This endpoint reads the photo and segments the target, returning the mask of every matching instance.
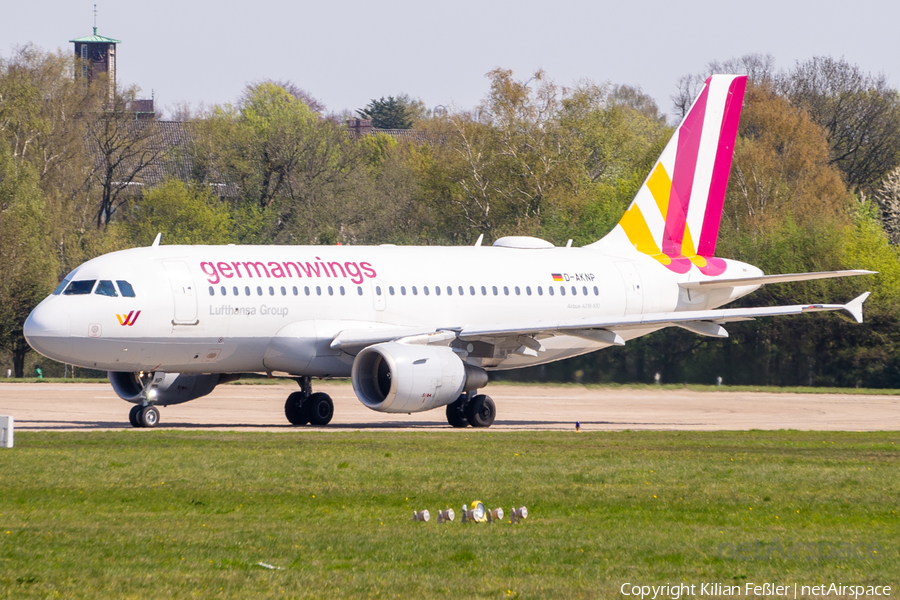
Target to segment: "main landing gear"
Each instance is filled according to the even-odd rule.
[[[493,423],[496,415],[496,409],[493,400],[488,396],[483,394],[475,395],[475,392],[469,392],[460,396],[457,400],[446,407],[446,414],[448,422],[452,427],[461,428],[470,425],[477,428],[488,428]]]
[[[289,422],[294,425],[326,425],[332,420],[334,410],[333,403],[330,397],[324,393],[313,393],[312,390],[310,377],[302,377],[297,379],[302,391],[291,393],[285,402],[285,414]]]
[[[129,420],[132,426],[137,428],[144,427],[154,427],[158,424],[160,417],[158,409],[154,406],[137,404],[130,411],[129,416]]]

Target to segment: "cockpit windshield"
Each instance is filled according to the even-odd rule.
[[[111,280],[101,280],[98,285],[94,293],[99,295],[103,295],[113,297],[119,296]]]
[[[62,294],[64,295],[83,295],[90,294],[97,280],[81,280],[79,281],[72,281]]]
[[[66,287],[70,283],[70,279],[64,279],[57,287],[52,293],[52,295],[59,295]]]
[[[122,296],[127,297],[135,297],[135,293],[133,287],[129,282],[122,280],[116,280],[117,284]]]

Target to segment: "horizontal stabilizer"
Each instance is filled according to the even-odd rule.
[[[678,284],[681,288],[692,290],[708,290],[720,288],[730,288],[746,286],[756,286],[775,283],[793,282],[874,274],[878,272],[866,270],[844,270],[838,271],[769,275],[756,277],[727,279],[711,279],[703,281],[683,282]]]

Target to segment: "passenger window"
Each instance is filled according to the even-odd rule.
[[[554,289],[552,286],[548,286],[548,289],[549,295],[553,296],[555,294]]]
[[[509,290],[508,286],[505,286],[503,287],[504,295],[509,295]]]
[[[122,280],[115,280],[120,292],[123,297],[135,297],[135,293],[130,283],[126,281]]]
[[[329,296],[333,296],[334,293],[333,288],[332,286],[328,286],[328,292]]]
[[[283,286],[282,285],[280,289],[282,296],[286,296],[287,294],[286,288]]]
[[[59,295],[63,290],[69,284],[70,280],[68,279],[64,279],[55,289],[52,293],[52,295]]]
[[[250,290],[249,286],[245,286],[245,294],[246,296],[250,296],[251,293]]]
[[[481,286],[481,292],[483,296],[486,296],[487,294],[486,288],[485,286]]]
[[[406,290],[405,286],[402,286],[400,287],[401,295],[406,295]]]
[[[239,294],[238,288],[235,286],[233,286],[233,295],[238,296]],[[121,287],[120,288],[121,290]]]
[[[341,295],[344,296],[345,294],[345,290],[344,286],[340,286],[339,289]]]
[[[209,286],[208,290],[210,296],[214,296],[215,295],[215,291],[213,286]],[[101,293],[99,291],[99,285],[97,293]]]
[[[526,286],[526,293],[528,296],[532,295],[532,289],[529,287],[531,286]]]
[[[464,295],[464,290],[463,286],[459,286],[458,288],[458,292],[460,296]]]
[[[321,296],[322,294],[321,286],[316,286],[316,292],[318,296]]]
[[[543,294],[542,286],[538,286],[537,289],[539,297],[540,296],[544,295]]]
[[[435,292],[438,297],[441,293],[441,289],[440,286],[435,286]]]
[[[517,285],[515,288],[515,292],[517,296],[521,294],[520,289]]]
[[[572,296],[577,295],[577,290],[575,286],[572,286],[571,288]]]
[[[310,293],[310,289],[308,286],[304,286],[304,292],[306,296],[309,296],[311,292]]]
[[[220,289],[221,295],[225,296],[226,294],[227,296],[227,289],[225,286],[221,286]]]
[[[470,295],[475,295],[475,290],[474,286],[470,286],[469,288],[470,292]]]
[[[268,289],[270,296],[274,296],[275,292],[274,293],[274,288],[271,286],[270,285]]]
[[[413,295],[417,295],[417,290],[416,286],[412,286],[412,293]]]
[[[599,295],[599,291],[597,286],[594,286],[593,289],[595,296],[597,296]]]
[[[564,296],[566,292],[565,293],[565,288],[564,286],[560,286],[560,294]]]
[[[389,294],[393,296],[394,294],[395,296],[395,291],[393,286],[389,286]]]
[[[429,290],[428,286],[424,286],[424,293],[426,296],[429,295]]]
[[[375,291],[376,291],[376,295],[380,296],[382,295],[382,291],[380,286],[376,286]]]
[[[62,294],[64,295],[83,295],[90,294],[97,280],[82,280],[80,281],[72,281]]]
[[[294,296],[298,296],[298,288],[295,286],[293,286],[292,291]]]
[[[586,286],[583,286],[582,291],[583,291],[583,295],[587,296],[588,294],[588,290]]]
[[[497,296],[498,294],[498,289],[496,286],[492,286],[492,291],[494,296]]]
[[[261,286],[257,286],[257,290],[258,296],[262,296],[263,294],[263,292]]]
[[[447,286],[447,295],[452,295],[452,288],[451,286]]]
[[[113,297],[118,297],[118,294],[115,289],[111,280],[101,280],[98,284],[96,289],[94,293],[100,295],[108,296]],[[214,288],[210,287],[211,291]]]
[[[359,285],[357,289],[358,291],[358,295],[361,296],[363,295],[363,288],[360,286]]]

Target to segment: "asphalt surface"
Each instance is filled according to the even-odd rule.
[[[751,429],[846,430],[851,431],[900,430],[900,396],[815,394],[603,388],[556,386],[490,385],[484,391],[494,399],[498,414],[491,430],[573,430],[579,421],[583,430],[747,430]],[[160,428],[192,430],[284,431],[297,430],[345,431],[350,430],[454,430],[447,424],[443,409],[406,415],[379,413],[366,408],[356,398],[348,382],[313,382],[314,390],[329,393],[336,407],[333,420],[327,427],[295,427],[288,424],[282,407],[288,394],[299,389],[293,382],[282,385],[221,385],[208,396],[183,404],[160,408]],[[17,431],[65,431],[130,429],[128,414],[131,404],[119,399],[108,384],[0,383],[0,415],[14,416]]]

